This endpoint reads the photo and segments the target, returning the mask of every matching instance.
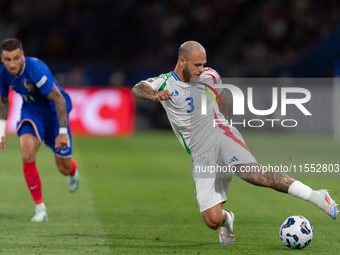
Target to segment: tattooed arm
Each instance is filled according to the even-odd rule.
[[[152,89],[148,84],[141,82],[140,82],[133,87],[132,92],[137,98],[147,100],[151,100],[157,102],[163,100],[172,99],[172,98],[169,91],[167,90],[163,90],[159,92]]]
[[[6,121],[8,116],[9,108],[9,102],[7,97],[1,97],[0,95],[0,149],[4,152],[5,152],[5,148],[7,145],[5,134]]]
[[[48,94],[48,99],[54,102],[56,107],[56,110],[59,122],[59,126],[62,127],[67,127],[67,112],[65,100],[63,96],[59,90],[56,86],[54,86],[51,91],[49,95]]]
[[[228,119],[228,104],[225,90],[223,89],[220,94],[220,99],[221,97],[222,106],[219,101],[220,100],[217,100],[220,112],[224,115],[226,120]]]
[[[54,86],[48,96],[48,99],[54,102],[55,104],[57,115],[59,122],[59,127],[62,128],[67,128],[67,121],[68,119],[66,105],[64,97],[56,86]],[[67,133],[62,133],[57,136],[55,143],[55,149],[56,147],[58,152],[61,148],[63,148],[67,147],[68,142],[68,137]]]
[[[7,120],[9,109],[9,102],[8,97],[0,97],[1,101],[0,99],[0,119],[2,119]]]

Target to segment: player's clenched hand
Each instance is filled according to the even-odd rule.
[[[156,102],[158,102],[162,100],[172,99],[171,95],[169,91],[170,90],[163,90],[157,93],[158,94],[153,95],[152,100]]]
[[[60,148],[61,149],[67,147],[68,141],[68,135],[66,134],[59,134],[56,139],[55,143],[55,147],[59,153]]]
[[[3,152],[6,152],[5,149],[8,144],[6,141],[6,137],[4,136],[2,136],[0,142],[0,147]]]

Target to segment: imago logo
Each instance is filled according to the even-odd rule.
[[[281,116],[287,116],[287,105],[294,105],[306,116],[310,116],[312,115],[308,110],[303,104],[307,103],[311,99],[311,95],[310,91],[304,88],[292,87],[282,87],[281,90],[280,106],[281,106]],[[272,91],[272,104],[269,109],[263,110],[255,109],[253,102],[253,88],[248,86],[247,91],[247,102],[248,110],[253,114],[259,116],[264,116],[272,114],[276,111],[279,103],[278,96],[278,88],[273,86]],[[216,84],[215,88],[227,89],[231,92],[233,101],[233,115],[245,115],[245,97],[241,89],[234,85],[228,84]],[[279,122],[284,127],[294,127],[298,124],[297,120],[293,119],[264,119],[266,120],[258,119],[251,119],[247,121],[244,118],[242,122],[234,122],[230,118],[229,123],[232,125],[239,125],[253,127],[262,127],[265,122],[270,122],[272,128],[275,122]],[[202,94],[202,114],[205,115],[207,111],[207,99],[206,94]],[[227,123],[228,120],[223,119],[215,119],[213,123],[214,127],[219,123]],[[302,95],[302,98],[288,98],[288,94],[292,93]],[[216,91],[214,90],[214,91],[216,95]]]

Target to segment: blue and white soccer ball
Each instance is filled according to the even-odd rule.
[[[301,249],[309,245],[313,237],[314,230],[310,222],[305,218],[301,216],[290,216],[283,222],[280,228],[280,237],[283,243],[288,247],[294,249]]]

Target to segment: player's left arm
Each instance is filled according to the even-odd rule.
[[[226,120],[228,119],[228,103],[225,90],[223,88],[219,95],[221,100],[222,104],[217,100],[220,112],[224,115]]]
[[[48,96],[47,96],[49,100],[54,102],[55,104],[58,119],[59,123],[59,134],[56,139],[55,144],[55,149],[56,147],[58,152],[61,148],[62,148],[66,147],[68,143],[67,122],[68,118],[67,113],[66,103],[64,98],[62,94],[59,90],[57,86],[53,86],[52,90],[51,91]]]

